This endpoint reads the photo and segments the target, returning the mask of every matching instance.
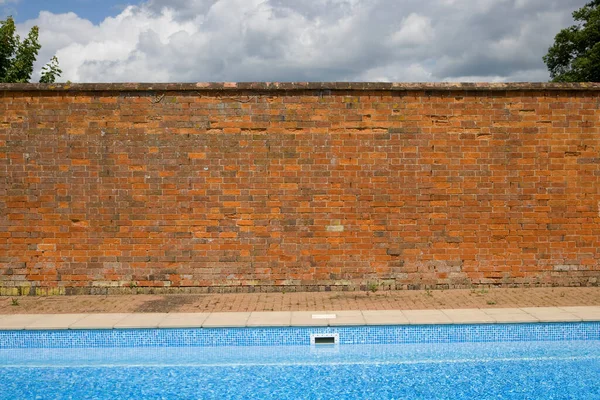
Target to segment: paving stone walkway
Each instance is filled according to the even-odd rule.
[[[176,295],[131,295],[109,296],[61,296],[39,297],[0,297],[0,314],[50,314],[73,313],[179,313],[200,312],[204,313],[227,312],[303,311],[382,310],[472,309],[544,307],[600,306],[600,287],[570,288],[518,288],[512,289],[500,288],[463,290],[401,291],[356,292],[272,293],[232,294]]]

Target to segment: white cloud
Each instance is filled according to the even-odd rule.
[[[405,64],[401,63],[397,63],[382,67],[378,67],[370,69],[359,75],[357,80],[363,81],[382,82],[416,82],[431,81],[432,77],[431,72],[427,70],[424,66],[418,63]]]
[[[72,13],[64,14],[40,13],[39,17],[18,26],[24,32],[35,24],[40,26],[42,49],[38,58],[38,71],[54,54],[58,55],[63,73],[62,79],[75,82],[130,81],[178,81],[375,80],[379,81],[506,80],[548,80],[548,75],[541,59],[558,31],[572,23],[570,13],[583,5],[580,0],[406,0],[310,0],[150,0],[138,6],[129,6],[118,15],[95,24]]]
[[[404,46],[408,46],[425,45],[433,39],[434,33],[430,18],[413,13],[412,12],[409,16],[403,19],[399,30],[392,35],[391,40],[393,45]]]

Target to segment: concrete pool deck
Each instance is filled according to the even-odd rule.
[[[507,289],[502,288],[418,291],[276,293],[212,294],[147,295],[87,296],[0,297],[0,330],[37,329],[97,329],[215,327],[300,326],[341,326],[364,325],[429,324],[509,323],[600,321],[600,287],[580,288],[529,288]]]

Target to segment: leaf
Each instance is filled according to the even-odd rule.
[[[29,33],[28,37],[23,42],[18,43],[15,55],[5,75],[5,82],[28,82],[33,72],[33,65],[36,59],[38,52],[41,47],[38,41],[39,31],[38,27],[34,26]]]
[[[600,81],[600,0],[593,0],[573,13],[573,18],[578,24],[562,30],[556,35],[554,44],[543,58],[547,66],[553,81],[558,82],[572,82],[591,81],[596,82]]]
[[[58,77],[60,77],[62,71],[59,67],[58,57],[53,56],[50,62],[43,67],[42,70],[41,77],[39,83],[54,83]]]
[[[19,37],[14,35],[16,30],[14,20],[12,17],[8,17],[6,21],[0,21],[0,82],[4,82],[7,70],[10,68],[11,60],[13,57],[19,41]]]

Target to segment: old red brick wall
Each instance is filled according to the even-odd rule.
[[[0,293],[107,293],[151,287],[162,291],[255,290],[320,290],[451,287],[478,285],[597,285],[600,274],[600,85],[477,85],[315,84],[61,85],[0,85]]]

